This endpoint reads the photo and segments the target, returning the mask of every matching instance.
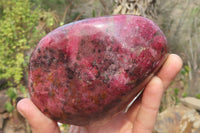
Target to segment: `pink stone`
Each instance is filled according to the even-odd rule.
[[[87,19],[68,24],[58,28],[48,34],[39,42],[30,59],[29,80],[29,89],[32,101],[45,115],[56,121],[69,124],[80,125],[87,125],[95,121],[109,117],[123,110],[138,92],[145,87],[145,86],[151,78],[159,69],[164,62],[168,54],[167,42],[163,33],[155,23],[143,17],[130,15],[117,15],[115,16],[111,16]]]

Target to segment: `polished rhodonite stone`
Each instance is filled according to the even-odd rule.
[[[136,94],[143,88],[150,79],[158,70],[166,59],[168,51],[166,45],[167,41],[163,33],[155,23],[143,17],[130,15],[118,15],[114,16],[111,16],[87,19],[68,24],[58,28],[48,34],[39,42],[30,59],[29,80],[29,87],[31,99],[38,108],[45,114],[52,119],[59,122],[77,125],[87,125],[94,121],[107,118],[123,110]]]

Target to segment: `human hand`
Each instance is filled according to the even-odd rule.
[[[101,121],[96,122],[88,126],[83,127],[71,125],[69,133],[73,133],[129,133],[152,133],[156,120],[157,115],[159,110],[160,103],[163,95],[168,86],[175,77],[180,70],[182,66],[182,60],[177,55],[171,54],[157,75],[153,77],[144,90],[143,94],[137,99],[129,109],[127,113],[120,113],[114,117],[106,123],[102,123]],[[25,98],[19,101],[17,105],[18,110],[28,121],[32,129],[33,133],[60,133],[59,127],[58,127],[57,123],[51,120],[41,113],[37,107],[32,103],[30,99]]]

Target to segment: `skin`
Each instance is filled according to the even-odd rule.
[[[69,133],[73,133],[129,133],[152,133],[156,120],[157,115],[158,113],[161,100],[164,93],[171,82],[182,68],[182,61],[180,57],[174,54],[170,54],[167,60],[157,75],[153,77],[144,90],[141,96],[136,100],[127,113],[120,113],[112,118],[108,121],[104,122],[100,121],[94,123],[88,126],[83,127],[71,125]],[[20,113],[23,116],[27,119],[31,127],[33,133],[46,133],[44,132],[53,133],[60,133],[59,127],[58,127],[57,123],[51,120],[41,113],[37,107],[32,103],[30,99],[26,98],[20,100],[17,105],[17,109]]]

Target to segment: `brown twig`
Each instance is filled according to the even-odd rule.
[[[68,11],[72,4],[72,1],[71,1],[66,8],[64,14],[63,15],[62,22],[64,22],[66,17],[66,15]]]
[[[74,21],[80,20],[79,19],[81,16],[82,15],[85,13],[83,12],[81,13],[76,17]]]

